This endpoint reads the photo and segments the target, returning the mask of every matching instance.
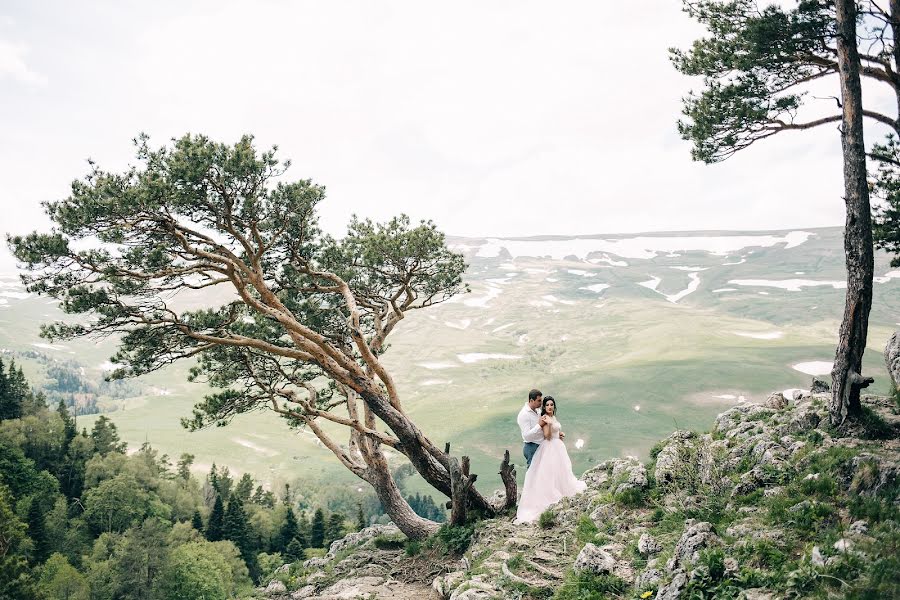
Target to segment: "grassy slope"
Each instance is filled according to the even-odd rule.
[[[504,447],[519,452],[514,416],[529,388],[536,386],[560,400],[561,418],[571,441],[585,440],[582,450],[569,445],[576,472],[605,457],[626,454],[645,456],[651,444],[675,427],[700,428],[735,401],[716,399],[715,395],[730,394],[759,398],[776,386],[787,388],[807,386],[810,377],[791,369],[791,363],[830,359],[843,305],[843,291],[823,286],[794,292],[773,288],[742,288],[734,292],[712,293],[737,278],[843,280],[841,231],[827,228],[802,245],[786,251],[783,245],[727,257],[698,252],[647,260],[627,259],[628,267],[607,267],[572,261],[469,257],[472,295],[408,317],[396,333],[386,360],[396,375],[408,412],[436,442],[451,441],[455,452],[470,453],[485,490],[497,484],[496,467]],[[269,414],[244,415],[227,428],[188,434],[177,423],[207,388],[186,382],[186,364],[146,378],[144,396],[113,404],[119,409],[111,415],[132,447],[146,441],[175,457],[185,450],[197,455],[198,468],[205,469],[214,460],[276,484],[298,478],[353,482],[353,478],[308,435],[292,433]],[[877,285],[865,368],[884,388],[881,348],[900,315],[900,279]],[[15,350],[35,349],[38,323],[52,318],[55,308],[32,298],[0,310],[0,347]],[[91,342],[72,342],[66,350],[45,352],[80,361],[90,375],[99,376],[99,365],[113,353],[108,340],[98,346]],[[689,274],[672,266],[702,266],[700,289],[675,304],[637,283],[660,276],[659,291],[670,295],[688,286]],[[493,360],[463,364],[456,355],[475,352],[520,355],[521,360]],[[483,307],[467,305],[466,301],[483,297],[491,279],[505,278],[501,293]],[[765,332],[782,331],[780,339],[766,340],[737,336],[734,331]],[[612,286],[599,294],[579,288],[599,282]],[[454,368],[430,370],[420,365],[431,362],[454,363]],[[879,255],[875,275],[887,273],[887,258]],[[567,268],[591,271],[594,277],[569,274]],[[41,377],[40,369],[26,363],[28,374]],[[91,427],[92,417],[81,417],[80,425]],[[425,490],[420,481],[411,480],[411,488]],[[422,386],[429,380],[453,382]],[[154,395],[164,388],[170,395]]]

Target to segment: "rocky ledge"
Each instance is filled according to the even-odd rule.
[[[764,403],[739,405],[719,415],[710,434],[678,430],[654,447],[648,464],[631,457],[605,461],[583,474],[588,490],[551,508],[537,525],[515,526],[510,516],[477,522],[470,547],[461,558],[375,547],[374,540],[398,535],[394,528],[370,528],[334,543],[326,557],[282,569],[294,571],[289,586],[274,580],[266,594],[269,598],[403,598],[461,600],[528,598],[687,598],[900,597],[900,522],[900,439],[900,418],[895,401],[877,396],[864,397],[867,418],[856,430],[834,431],[827,426],[827,392],[788,399],[773,393]]]

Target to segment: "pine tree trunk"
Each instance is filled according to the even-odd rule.
[[[848,274],[845,307],[832,374],[832,397],[829,409],[831,424],[838,425],[860,410],[860,390],[870,384],[872,379],[861,376],[863,354],[866,344],[868,318],[871,307],[874,265],[870,207],[866,173],[866,162],[863,129],[862,99],[859,70],[860,64],[856,36],[857,15],[854,0],[836,0],[837,26],[837,54],[843,105],[842,140],[845,190],[846,220],[844,235],[845,256]]]
[[[448,497],[452,497],[449,455],[437,448],[405,414],[392,407],[377,389],[359,389],[358,393],[371,409],[373,413],[389,427],[401,443],[399,450],[407,457],[420,475],[433,487]],[[473,485],[467,488],[468,506],[479,510],[486,515],[493,515],[497,511],[489,502]]]
[[[372,485],[386,513],[397,527],[410,539],[417,540],[423,539],[436,532],[439,527],[437,523],[421,517],[413,511],[397,486],[390,472],[389,466],[380,450],[372,453],[366,460],[368,467],[366,480]]]

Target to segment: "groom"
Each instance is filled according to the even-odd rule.
[[[542,394],[540,390],[532,389],[529,393],[527,402],[520,411],[517,417],[524,445],[523,453],[529,468],[533,457],[540,445],[544,440],[542,428],[548,421],[547,416],[540,416],[538,411],[542,404]],[[564,438],[564,434],[560,432],[560,439]]]

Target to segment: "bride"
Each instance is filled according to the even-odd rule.
[[[535,521],[549,506],[564,498],[584,491],[586,484],[575,477],[572,471],[572,466],[565,445],[559,436],[561,426],[556,417],[556,402],[552,396],[547,396],[543,399],[541,415],[547,417],[543,426],[544,441],[539,446],[526,473],[523,490],[517,511],[515,523],[526,523]]]

